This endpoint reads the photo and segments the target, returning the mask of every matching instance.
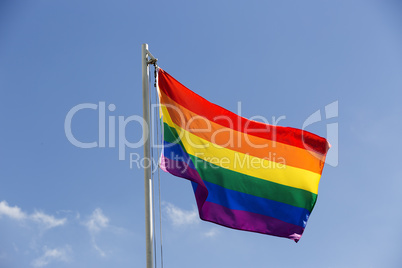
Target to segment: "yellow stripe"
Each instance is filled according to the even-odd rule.
[[[282,163],[279,158],[272,162],[272,156],[268,156],[264,159],[233,151],[209,142],[175,125],[167,112],[166,107],[162,106],[164,121],[171,127],[176,129],[185,148],[188,153],[208,162],[236,172],[273,182],[292,187],[306,190],[311,192],[317,194],[318,190],[318,186],[321,175],[307,170],[285,165],[287,164],[284,158]]]

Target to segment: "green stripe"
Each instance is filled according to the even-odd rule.
[[[216,184],[228,189],[256,196],[280,202],[294,206],[307,209],[311,212],[317,199],[317,195],[308,191],[272,182],[236,172],[213,164],[190,154],[189,155],[202,179],[209,182]],[[168,142],[177,142],[178,133],[175,129],[164,123],[164,139]],[[180,140],[180,145],[184,148]]]
[[[198,172],[203,180],[216,184],[228,189],[256,196],[291,205],[296,207],[305,208],[311,212],[316,201],[317,195],[308,191],[283,185],[250,176],[217,166],[211,163],[205,161],[192,155],[190,156]]]
[[[179,136],[177,132],[176,129],[172,128],[165,122],[163,122],[164,140],[170,143],[176,143],[179,141],[182,146],[184,145],[180,142]]]

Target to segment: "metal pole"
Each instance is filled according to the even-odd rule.
[[[145,199],[145,224],[146,246],[146,268],[153,268],[153,222],[152,199],[151,165],[150,142],[150,122],[149,87],[149,74],[148,57],[150,54],[148,50],[148,44],[142,44],[142,79],[143,109],[143,136],[145,140],[144,145],[144,163],[147,163],[144,168],[144,177]]]

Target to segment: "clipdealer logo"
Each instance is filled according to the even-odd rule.
[[[127,148],[134,149],[141,148],[148,137],[143,137],[143,128],[149,131],[149,127],[140,115],[132,115],[127,117],[114,115],[109,115],[116,110],[116,106],[112,103],[106,106],[106,102],[101,101],[97,104],[91,103],[81,103],[71,108],[66,115],[64,123],[64,128],[66,137],[71,144],[79,148],[85,149],[98,148],[118,148],[118,160],[126,160],[126,152]],[[321,110],[318,110],[313,113],[304,121],[301,129],[305,131],[307,127],[317,123],[321,123],[325,120],[333,120],[326,124],[326,137],[332,146],[327,155],[326,163],[334,167],[338,166],[338,124],[333,118],[338,118],[338,101],[334,101],[324,107],[325,119],[323,119]],[[72,126],[74,118],[79,117],[81,111],[86,109],[97,111],[98,131],[97,138],[90,142],[84,142],[77,139],[72,130]],[[143,159],[139,153],[129,153],[130,169],[134,167],[141,168],[151,164],[157,169],[157,160],[152,159],[151,161]],[[139,124],[140,128],[141,138],[134,142],[127,140],[126,135],[126,128],[129,124]],[[264,116],[252,116],[249,120],[257,120],[265,124],[271,124]],[[155,120],[155,113],[160,109],[160,104],[153,104],[151,110],[151,120]],[[271,125],[278,126],[278,122],[287,118],[283,115],[277,118],[273,116],[272,118]],[[238,102],[237,109],[237,115],[241,116],[241,102]],[[162,147],[153,141],[152,148]],[[223,115],[217,115],[219,118]],[[117,125],[117,134],[116,131],[116,123]]]

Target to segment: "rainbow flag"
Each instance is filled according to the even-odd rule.
[[[188,89],[163,70],[158,69],[158,88],[163,128],[163,148],[160,166],[164,171],[191,181],[194,191],[200,217],[203,220],[213,222],[227,227],[292,239],[297,242],[301,237],[309,217],[316,202],[319,182],[323,168],[327,151],[330,146],[326,139],[302,130],[288,127],[275,126],[246,119],[210,102]]]

